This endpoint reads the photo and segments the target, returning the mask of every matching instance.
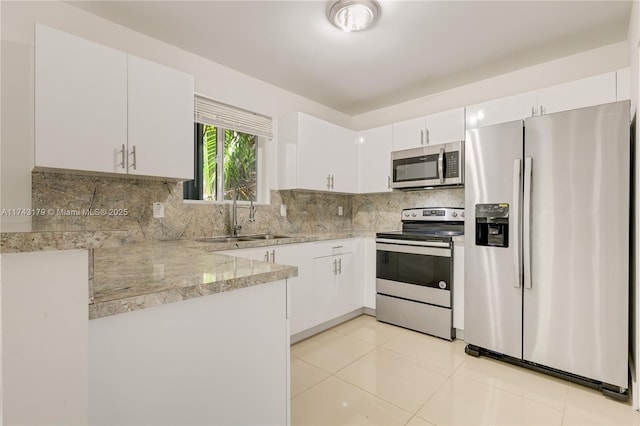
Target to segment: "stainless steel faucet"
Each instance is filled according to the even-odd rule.
[[[238,187],[236,186],[233,193],[232,216],[232,237],[237,237],[239,232],[242,228],[242,226],[238,224],[237,220],[238,218],[237,211],[238,207],[237,202]],[[248,207],[244,206],[240,206],[240,208],[249,208],[249,222],[255,222],[255,208],[253,202],[253,196],[250,202],[250,206]]]

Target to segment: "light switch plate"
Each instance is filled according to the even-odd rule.
[[[155,202],[154,204],[153,202],[153,217],[156,218],[164,218],[164,203],[159,202]]]
[[[280,213],[281,217],[286,217],[287,215],[287,209],[285,204],[282,204],[280,207]]]
[[[343,206],[338,206],[338,216],[343,216]]]

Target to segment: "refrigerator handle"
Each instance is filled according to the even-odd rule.
[[[521,282],[520,243],[520,218],[521,192],[520,188],[521,176],[521,159],[514,159],[513,176],[513,187],[512,210],[511,216],[512,220],[514,240],[513,249],[513,258],[514,286],[516,288],[520,288],[522,284]]]
[[[531,199],[532,161],[532,157],[526,157],[524,167],[524,203],[523,207],[524,211],[523,218],[523,240],[524,286],[525,289],[532,289],[531,268],[531,243],[530,239],[531,233]]]
[[[440,150],[438,160],[438,173],[440,177],[440,183],[443,184],[444,182],[444,148],[440,148]]]

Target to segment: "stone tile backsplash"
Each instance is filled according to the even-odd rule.
[[[229,234],[231,227],[231,206],[227,204],[211,204],[183,202],[182,183],[153,180],[40,172],[32,172],[32,208],[47,209],[48,215],[33,217],[33,230],[129,230],[130,242],[145,242],[203,237]],[[239,223],[243,226],[241,234],[267,233],[300,234],[314,234],[356,230],[400,230],[400,212],[402,208],[425,206],[439,206],[462,207],[464,202],[464,188],[354,195],[298,190],[271,191],[271,205],[256,205],[255,223],[248,222],[248,209],[238,209]],[[153,202],[164,202],[166,216],[162,219],[153,219]],[[287,205],[287,217],[280,217],[280,204]],[[343,216],[338,215],[338,206],[343,206]]]

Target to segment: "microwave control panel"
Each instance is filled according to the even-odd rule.
[[[459,177],[459,151],[454,151],[452,152],[445,152],[444,157],[445,167],[445,178],[455,178]]]

